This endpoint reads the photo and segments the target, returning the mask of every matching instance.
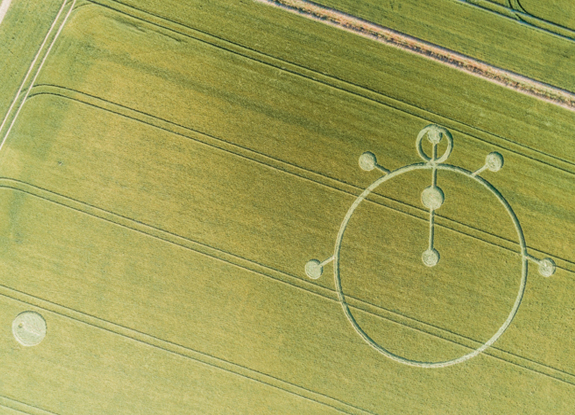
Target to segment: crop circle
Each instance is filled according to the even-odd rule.
[[[442,205],[444,201],[445,197],[443,191],[439,187],[435,186],[430,186],[423,190],[421,198],[424,206],[431,210],[435,210],[439,209]]]
[[[18,315],[14,320],[12,326],[13,335],[18,342],[24,346],[30,347],[31,346],[35,346],[42,342],[46,335],[47,329],[46,320],[38,313],[30,311],[26,311]]]
[[[493,153],[489,153],[486,157],[486,165],[487,169],[493,172],[497,172],[498,171],[503,167],[504,161],[503,157],[500,153],[496,152],[491,152]]]
[[[435,266],[439,262],[440,256],[438,251],[432,248],[430,248],[423,252],[422,256],[422,260],[425,265],[429,267],[431,267]]]
[[[556,271],[556,267],[555,263],[552,259],[548,258],[544,258],[546,259],[541,260],[539,264],[539,273],[544,277],[548,277],[552,276],[555,272]]]
[[[419,155],[425,162],[440,163],[445,162],[453,150],[453,139],[451,133],[445,128],[432,124],[422,129],[419,133],[416,140],[416,148]],[[443,136],[447,139],[447,148],[441,157],[437,158],[433,154],[430,158],[423,150],[422,143],[424,136],[427,136],[429,141],[435,146],[440,142]]]
[[[339,230],[336,240],[334,255],[334,277],[337,294],[345,315],[358,334],[371,346],[379,352],[397,362],[417,367],[430,368],[445,367],[463,362],[476,356],[492,345],[503,333],[509,326],[516,314],[522,299],[526,283],[528,268],[527,258],[528,258],[524,236],[517,218],[508,202],[489,182],[467,170],[452,165],[444,164],[417,163],[398,169],[380,178],[367,187],[351,206],[345,216]],[[378,344],[359,326],[346,302],[341,283],[339,262],[341,246],[346,228],[355,210],[368,195],[385,182],[403,174],[417,170],[428,170],[434,168],[438,170],[451,171],[465,176],[474,180],[482,185],[494,195],[507,211],[515,227],[519,241],[522,267],[519,290],[512,308],[506,320],[494,335],[486,342],[478,348],[467,354],[455,359],[438,362],[425,362],[412,360],[393,354]],[[422,259],[425,265],[432,266],[438,262],[440,257],[429,250],[423,253]],[[418,137],[418,147],[423,136],[424,128]]]
[[[306,263],[305,270],[307,276],[312,279],[316,279],[320,278],[323,273],[323,268],[321,265],[320,261],[316,259],[312,259]]]
[[[359,161],[359,165],[361,169],[365,171],[369,171],[373,170],[376,166],[377,164],[377,160],[375,155],[371,152],[365,152],[360,156]]]

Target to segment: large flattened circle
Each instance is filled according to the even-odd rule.
[[[491,184],[481,177],[473,175],[470,171],[454,166],[446,164],[440,164],[433,166],[427,163],[418,163],[398,169],[380,178],[371,184],[354,202],[344,217],[337,236],[334,253],[334,277],[337,294],[346,317],[359,335],[371,346],[382,354],[397,362],[412,366],[426,368],[436,368],[449,366],[463,362],[476,356],[492,345],[506,330],[515,316],[522,300],[525,288],[528,270],[527,253],[523,232],[516,216],[508,202]],[[354,317],[346,301],[341,282],[340,271],[340,252],[345,230],[354,212],[365,199],[377,188],[384,183],[400,175],[417,170],[429,170],[434,169],[448,171],[464,175],[476,181],[488,190],[497,198],[511,218],[516,231],[520,246],[521,262],[521,276],[519,290],[510,313],[505,321],[493,336],[478,348],[458,358],[436,362],[427,362],[408,359],[392,353],[381,346],[376,342],[363,330]]]

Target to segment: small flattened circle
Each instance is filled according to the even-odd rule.
[[[493,153],[489,153],[486,157],[486,161],[485,162],[488,170],[493,172],[497,172],[498,171],[503,167],[504,161],[503,157],[500,153],[496,152],[491,152]]]
[[[445,199],[443,191],[439,187],[435,186],[429,186],[423,190],[421,197],[422,202],[425,207],[431,210],[439,209],[442,205]]]
[[[423,252],[422,256],[422,260],[423,262],[426,266],[431,267],[435,266],[439,262],[440,256],[438,251],[432,248]]]
[[[43,317],[38,313],[30,311],[26,311],[18,315],[14,320],[12,326],[13,335],[18,342],[24,346],[36,346],[45,338],[47,331],[47,324]]]
[[[323,267],[319,264],[321,264],[319,260],[315,259],[311,259],[313,260],[308,261],[305,266],[305,272],[308,277],[312,279],[316,279],[320,278],[323,273]]]
[[[555,272],[556,270],[556,266],[553,260],[549,258],[543,258],[539,263],[539,273],[544,277],[548,277],[552,276]]]
[[[371,152],[364,152],[359,158],[359,165],[361,169],[365,171],[369,171],[373,170],[376,166],[377,164],[377,160],[375,155]]]
[[[436,126],[432,126],[428,131],[427,139],[433,144],[439,144],[442,138],[442,134],[441,130],[437,127]]]
[[[416,148],[419,155],[425,162],[432,162],[437,164],[445,162],[453,150],[453,138],[448,130],[438,125],[431,124],[422,129],[419,133],[416,140]],[[424,135],[435,146],[445,137],[447,141],[447,148],[441,157],[437,158],[431,158],[423,151],[422,142]]]

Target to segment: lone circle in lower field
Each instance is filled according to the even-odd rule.
[[[428,163],[418,163],[398,169],[380,178],[371,184],[354,202],[346,214],[340,228],[336,241],[334,256],[334,275],[336,290],[345,315],[359,335],[371,346],[379,352],[397,362],[417,367],[430,368],[445,367],[463,362],[476,356],[492,345],[510,325],[520,305],[524,292],[528,271],[527,252],[524,237],[518,219],[507,201],[489,182],[467,170],[449,164],[438,164],[434,166]],[[522,267],[519,290],[511,311],[505,321],[495,334],[485,343],[475,350],[458,358],[439,362],[425,362],[412,360],[393,354],[378,344],[359,326],[346,302],[341,283],[339,262],[341,246],[345,230],[353,213],[361,203],[369,194],[382,184],[400,175],[417,170],[429,170],[433,169],[449,171],[461,174],[481,184],[496,197],[508,213],[515,227],[519,241]],[[439,256],[428,250],[424,252],[422,257],[424,264],[431,267],[437,263]],[[544,267],[550,275],[555,264],[545,263]]]
[[[47,327],[46,322],[40,314],[32,311],[27,311],[18,315],[14,320],[12,326],[13,335],[20,344],[24,346],[35,346],[42,342],[46,335],[47,331]]]

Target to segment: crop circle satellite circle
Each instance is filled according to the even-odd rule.
[[[478,175],[485,170],[496,172],[503,166],[503,157],[498,152],[491,153],[487,156],[485,165],[477,171],[472,172],[456,166],[444,164],[453,149],[453,138],[445,128],[435,125],[429,125],[420,131],[416,140],[416,150],[424,162],[405,166],[391,172],[378,165],[374,153],[366,152],[359,159],[360,167],[367,172],[377,168],[385,174],[375,181],[358,196],[345,215],[336,238],[335,248],[333,256],[322,262],[316,259],[310,260],[306,265],[306,275],[315,280],[322,275],[324,265],[334,262],[334,277],[337,294],[345,315],[357,333],[372,347],[380,353],[399,363],[422,368],[439,368],[461,363],[478,355],[495,343],[510,325],[517,312],[522,300],[527,280],[529,259],[539,265],[539,273],[547,278],[555,272],[555,263],[549,258],[538,260],[528,254],[523,232],[518,219],[508,202],[488,181]],[[463,175],[477,182],[493,194],[507,212],[516,230],[519,244],[522,268],[518,293],[509,315],[494,335],[482,345],[473,351],[455,359],[438,362],[426,362],[407,359],[390,352],[373,340],[360,326],[355,319],[346,301],[341,282],[340,271],[340,252],[346,228],[354,212],[366,198],[370,194],[381,185],[398,176],[418,170],[432,170],[432,184],[422,192],[422,204],[430,211],[430,229],[429,248],[422,253],[422,262],[424,266],[433,267],[440,261],[440,254],[433,246],[433,233],[435,210],[439,209],[445,200],[445,195],[437,183],[437,171],[448,171]],[[423,150],[422,141],[426,135],[433,148],[433,154],[429,157]],[[437,146],[445,136],[447,140],[447,149],[439,158],[436,153]]]

